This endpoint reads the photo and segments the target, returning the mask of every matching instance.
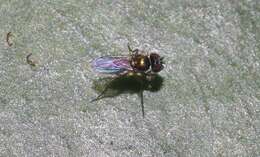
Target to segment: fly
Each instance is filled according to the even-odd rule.
[[[139,49],[132,50],[128,44],[129,53],[130,52],[129,56],[106,56],[97,58],[92,61],[92,67],[96,72],[106,74],[122,75],[126,74],[130,72],[135,73],[141,73],[147,75],[148,75],[160,72],[164,67],[163,57],[161,57],[156,53],[145,54],[144,52],[139,50]]]
[[[134,76],[142,76],[140,77],[135,77],[137,78],[140,83],[140,86],[144,86],[145,82],[143,81],[151,81],[155,75],[162,70],[163,70],[164,66],[163,57],[160,57],[160,55],[156,53],[146,53],[137,49],[132,50],[130,46],[128,44],[129,56],[105,56],[94,59],[91,64],[93,69],[97,72],[100,73],[104,74],[108,74],[116,76],[114,79],[119,78],[117,77]],[[109,83],[98,97],[97,97],[90,102],[96,101],[104,97],[104,95],[110,87]],[[144,118],[143,92],[143,90],[142,89],[139,93],[141,100],[142,114]]]

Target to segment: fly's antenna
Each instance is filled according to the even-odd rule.
[[[133,50],[131,48],[129,42],[127,45],[129,52],[133,52]]]
[[[139,51],[138,49],[134,49],[134,50],[131,48],[129,42],[127,45],[129,52],[129,54],[130,56],[137,55]]]

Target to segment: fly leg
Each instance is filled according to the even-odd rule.
[[[140,83],[141,89],[140,87],[141,90],[139,92],[139,96],[141,100],[141,107],[143,119],[145,117],[144,106],[143,93],[145,84],[145,80],[143,79],[146,79],[146,75],[144,73],[142,74],[141,72],[139,76],[141,77],[137,78]],[[145,78],[143,78],[144,75]]]
[[[141,95],[139,95],[141,99],[141,103],[142,113],[143,119],[145,115],[144,110],[143,96],[143,90],[141,90],[139,94]]]

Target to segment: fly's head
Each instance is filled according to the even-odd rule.
[[[163,71],[164,66],[163,57],[159,57],[161,56],[156,53],[151,53],[150,56],[151,68],[152,72],[156,73],[161,71],[162,69]]]

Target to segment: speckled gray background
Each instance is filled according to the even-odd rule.
[[[147,156],[189,157],[201,156],[213,157],[232,156],[255,157],[260,156],[260,35],[260,0],[254,0],[133,0],[0,0],[0,156],[38,157],[53,156],[57,157],[82,156]],[[128,54],[127,43],[131,43],[132,47],[157,52],[164,56],[167,66],[160,74],[164,79],[164,87],[157,93],[145,92],[144,98],[146,117],[142,119],[139,97],[135,94],[123,94],[116,97],[103,99],[97,102],[89,102],[99,94],[92,88],[93,81],[103,76],[98,75],[92,71],[89,62],[98,56]],[[32,53],[31,59],[37,62],[37,67],[32,67],[27,64],[25,58],[28,53]],[[9,39],[13,44],[10,48],[6,42],[5,36],[10,31],[14,35]]]

